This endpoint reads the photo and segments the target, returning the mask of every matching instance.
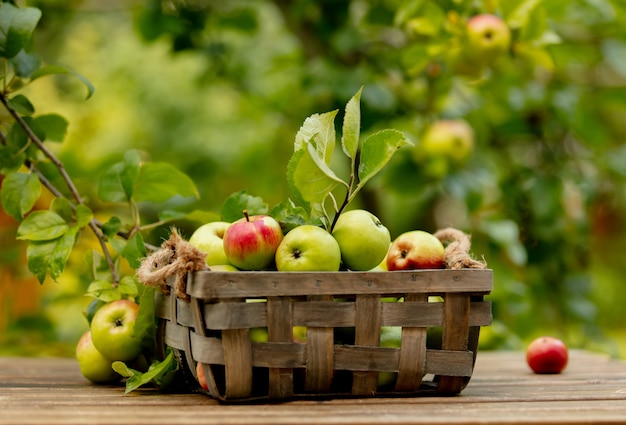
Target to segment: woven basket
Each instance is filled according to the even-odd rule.
[[[480,327],[490,325],[492,318],[491,303],[483,298],[492,291],[492,271],[488,269],[444,269],[388,272],[234,272],[200,271],[188,273],[186,289],[190,302],[166,293],[158,293],[156,301],[161,341],[174,350],[187,374],[196,378],[196,364],[201,363],[209,388],[207,394],[220,401],[285,400],[297,398],[332,398],[386,396],[458,395],[470,381],[476,356]],[[380,347],[380,336],[382,327],[401,327],[401,347]],[[252,329],[267,328],[267,342],[254,342],[250,335]],[[306,327],[306,339],[294,339],[293,327]],[[386,374],[387,384],[382,386],[379,380],[381,374]]]

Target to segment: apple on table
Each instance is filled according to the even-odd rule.
[[[135,336],[135,323],[137,319],[139,310],[139,305],[132,300],[121,299],[109,303],[103,306],[95,313],[91,322],[90,328],[93,344],[100,353],[111,361],[128,361],[133,360],[138,357],[142,349],[141,340]]]
[[[97,384],[103,384],[115,382],[122,377],[112,369],[112,361],[103,355],[94,345],[90,331],[86,331],[79,340],[76,347],[75,354],[82,375],[90,381]]]

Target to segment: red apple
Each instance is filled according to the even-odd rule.
[[[196,368],[197,378],[198,382],[202,389],[207,390],[208,390],[208,385],[206,381],[206,376],[205,378],[203,367],[202,369],[202,364],[198,362]]]
[[[480,14],[469,19],[467,23],[467,49],[466,54],[468,58],[472,58],[478,62],[487,63],[491,62],[509,50],[511,39],[511,34],[509,29],[505,22],[496,15],[488,14]]]
[[[568,349],[564,342],[556,338],[548,336],[543,336],[532,341],[528,346],[526,352],[526,359],[529,366],[535,374],[558,374],[564,370],[568,361]]]
[[[265,269],[272,264],[278,246],[283,238],[283,233],[279,223],[273,218],[267,215],[260,215],[248,216],[247,210],[243,212],[245,217],[232,223],[225,231],[223,240],[225,253],[229,263],[241,270],[261,270]]]
[[[436,269],[444,267],[444,246],[435,236],[427,232],[419,230],[414,230],[402,234],[394,240],[389,249],[387,256],[387,267],[388,271],[401,270],[426,269]]]

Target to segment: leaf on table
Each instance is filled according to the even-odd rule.
[[[143,373],[128,367],[124,362],[117,361],[112,364],[112,368],[123,377],[127,378],[125,392],[126,395],[142,386],[153,383],[158,386],[165,381],[168,376],[178,370],[178,364],[171,349],[169,352],[165,359],[161,361],[156,361],[151,364],[147,372]]]

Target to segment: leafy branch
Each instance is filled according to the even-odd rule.
[[[16,238],[28,241],[27,260],[29,269],[42,284],[48,275],[56,281],[64,270],[82,229],[87,228],[94,234],[103,256],[94,252],[88,260],[92,267],[92,281],[86,293],[103,302],[139,296],[140,290],[134,276],[120,276],[120,261],[125,259],[132,268],[137,268],[147,249],[156,249],[143,241],[142,233],[176,218],[184,217],[184,212],[168,211],[155,223],[141,225],[140,206],[141,202],[162,203],[175,196],[198,196],[197,190],[190,178],[169,164],[143,162],[138,151],[128,151],[122,161],[112,166],[101,178],[98,189],[99,198],[106,202],[126,202],[130,211],[130,224],[115,216],[104,223],[97,220],[62,162],[51,149],[49,142],[62,142],[66,135],[68,122],[57,114],[36,115],[34,106],[27,97],[17,92],[39,78],[54,75],[71,75],[83,82],[88,90],[87,99],[93,95],[95,89],[86,78],[68,69],[54,65],[41,66],[40,60],[32,51],[34,31],[41,16],[40,10],[32,7],[19,8],[9,3],[0,3],[0,68],[4,71],[0,76],[0,103],[8,111],[11,121],[0,123],[0,174],[2,181],[0,196],[4,210],[19,222]],[[44,210],[35,207],[42,194],[42,188],[46,188],[54,197],[48,209]]]
[[[331,232],[339,216],[352,201],[367,182],[382,170],[397,150],[406,145],[412,145],[402,132],[391,129],[380,130],[363,139],[360,133],[360,99],[363,87],[349,101],[346,106],[342,129],[341,148],[350,161],[350,174],[346,182],[337,175],[330,166],[336,143],[336,136],[334,121],[338,111],[312,115],[306,119],[297,134],[294,143],[294,152],[288,164],[288,180],[295,194],[297,200],[307,208],[313,220],[319,219],[327,229]],[[338,204],[335,192],[340,187],[343,191],[343,201]],[[327,203],[331,205],[333,212],[332,218],[327,211]]]

